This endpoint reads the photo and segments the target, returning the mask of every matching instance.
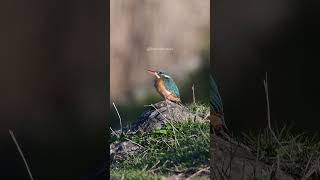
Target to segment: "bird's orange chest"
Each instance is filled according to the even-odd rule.
[[[181,102],[180,98],[173,95],[172,92],[168,91],[166,88],[163,80],[159,78],[155,80],[155,84],[154,84],[156,89],[161,96],[167,100],[169,100],[175,102]]]
[[[160,79],[156,79],[155,82],[155,84],[154,85],[157,91],[164,97],[166,97],[170,95],[172,93],[168,91],[165,87],[164,82],[163,80],[159,78]]]

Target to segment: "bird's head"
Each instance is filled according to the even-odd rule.
[[[172,79],[170,75],[169,76],[167,72],[166,74],[166,72],[161,70],[157,71],[151,70],[147,70],[148,73],[152,75],[157,79],[161,78],[164,79]]]

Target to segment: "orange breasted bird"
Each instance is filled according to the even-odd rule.
[[[170,75],[163,71],[159,71],[147,70],[148,73],[154,76],[155,79],[154,80],[155,84],[154,85],[158,93],[166,100],[168,100],[179,104],[181,103],[179,90],[176,84]]]
[[[226,125],[224,118],[223,105],[222,100],[220,94],[218,90],[218,87],[215,81],[211,75],[210,76],[210,111],[211,109],[210,118],[210,123],[213,128],[214,132],[221,135],[229,134],[229,131]]]

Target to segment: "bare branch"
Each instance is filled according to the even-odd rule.
[[[269,98],[268,81],[268,75],[266,71],[266,79],[263,81],[264,83],[265,92],[266,96],[267,110],[268,126],[269,129],[271,133],[277,142],[283,150],[288,156],[292,161],[292,157],[291,156],[287,151],[282,145],[280,141],[278,139],[275,133],[272,128],[271,124],[271,120],[270,105]]]
[[[196,103],[195,94],[194,84],[192,85],[193,99],[193,103]]]
[[[9,132],[19,152],[23,160],[28,172],[30,179],[33,180],[33,177],[27,162],[21,149],[15,137],[13,132],[10,130],[9,131]]]
[[[202,172],[207,171],[209,171],[210,167],[205,167],[207,168],[203,168],[198,171],[190,176],[191,177],[189,177],[185,180],[189,180],[194,177],[198,175]]]
[[[119,118],[121,130],[121,135],[123,131],[123,130],[121,117],[116,106],[114,102],[113,101],[113,105],[116,111]]]

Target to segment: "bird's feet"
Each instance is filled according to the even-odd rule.
[[[217,126],[211,126],[211,133],[216,135],[224,139],[225,140],[230,141],[231,138],[230,135],[229,131],[225,128],[224,127],[223,125],[219,125]]]
[[[246,145],[236,140],[231,137],[229,132],[228,130],[223,128],[223,126],[215,126],[217,127],[210,126],[210,132],[211,134],[215,134],[218,137],[222,138],[224,140],[229,142],[233,144],[241,147],[249,151],[252,151],[252,149]]]

